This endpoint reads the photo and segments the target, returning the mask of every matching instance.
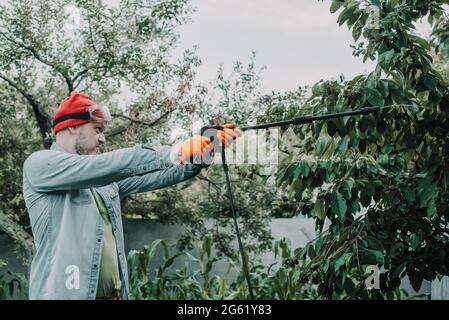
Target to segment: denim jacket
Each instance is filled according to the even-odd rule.
[[[121,295],[123,299],[129,299],[129,284],[120,204],[120,200],[131,194],[153,190],[172,185],[193,177],[199,173],[202,167],[190,164],[180,165],[171,160],[171,148],[167,146],[157,147],[150,147],[143,145],[121,149],[98,155],[79,155],[66,152],[54,142],[50,150],[41,150],[30,155],[24,163],[23,172],[23,192],[32,227],[36,251],[31,264],[29,290],[29,299],[95,299],[99,274],[104,224],[95,202],[91,189],[95,188],[105,202],[117,245],[121,283]]]

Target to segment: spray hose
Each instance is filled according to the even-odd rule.
[[[358,110],[322,115],[297,117],[292,119],[281,121],[245,127],[240,128],[242,131],[264,129],[289,125],[298,125],[310,123],[315,121],[326,120],[350,116],[361,115],[366,115],[378,112],[383,109],[394,107],[393,106],[378,107],[380,106],[369,107]],[[255,300],[249,274],[248,265],[240,235],[239,227],[237,221],[237,215],[229,175],[229,169],[226,162],[225,147],[223,143],[221,152],[223,168],[225,175],[228,192],[228,197],[230,202],[233,218],[236,235],[237,240],[242,261],[242,265],[248,288],[251,299]],[[217,137],[217,132],[224,129],[222,126],[205,126],[201,128],[201,135],[207,137],[212,141],[220,141]]]

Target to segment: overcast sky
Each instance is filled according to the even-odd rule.
[[[364,64],[361,57],[353,57],[350,46],[353,42],[351,34],[346,25],[339,27],[337,23],[338,14],[330,14],[329,9],[331,0],[320,1],[316,0],[190,0],[196,11],[191,17],[192,22],[180,28],[181,42],[172,57],[177,60],[185,49],[198,45],[199,49],[198,53],[203,63],[198,72],[198,80],[203,83],[212,81],[220,64],[224,64],[225,71],[231,72],[233,61],[247,62],[252,50],[256,51],[256,67],[267,67],[262,75],[265,92],[295,89],[300,85],[312,84],[322,79],[336,79],[341,73],[348,79],[358,74],[370,72],[374,66],[374,62],[368,61]],[[425,26],[419,26],[419,30],[423,35],[428,34],[429,28]],[[107,4],[116,5],[120,0],[104,0]],[[0,0],[4,4],[7,0]]]
[[[370,72],[374,67],[374,63],[369,61],[364,64],[361,57],[354,57],[350,46],[353,42],[352,36],[346,25],[339,27],[337,23],[338,14],[331,14],[329,10],[331,0],[192,0],[191,2],[196,8],[196,13],[192,17],[192,22],[181,28],[181,43],[175,54],[181,54],[182,49],[190,48],[194,45],[199,45],[199,55],[203,62],[198,74],[198,79],[203,82],[212,80],[220,63],[224,64],[225,70],[230,71],[234,60],[247,62],[252,50],[256,51],[256,66],[268,68],[262,73],[263,79],[264,91],[296,89],[299,85],[312,84],[322,79],[337,79],[341,73],[348,79],[358,74]],[[423,35],[429,32],[428,26],[418,25],[418,31]]]
[[[373,63],[363,63],[361,58],[353,57],[350,46],[353,42],[351,34],[346,26],[338,27],[337,20],[338,15],[329,13],[330,0],[319,1],[315,0],[191,0],[197,11],[192,17],[192,22],[181,28],[181,42],[178,55],[183,49],[199,45],[199,55],[203,62],[198,74],[198,80],[208,81],[213,78],[220,63],[224,64],[225,70],[230,71],[235,60],[247,62],[252,50],[256,51],[256,65],[268,68],[262,73],[264,91],[294,89],[301,85],[314,83],[322,79],[338,78],[343,73],[347,78],[372,70]]]

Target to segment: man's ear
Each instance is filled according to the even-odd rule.
[[[76,133],[78,126],[71,126],[73,127],[69,127],[67,128],[70,134],[76,134]]]

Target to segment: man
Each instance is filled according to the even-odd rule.
[[[25,160],[23,171],[23,192],[33,231],[36,250],[31,266],[29,299],[127,299],[129,291],[128,276],[121,215],[120,200],[131,194],[149,191],[172,185],[191,178],[198,174],[207,164],[189,163],[192,158],[204,158],[213,151],[214,145],[207,137],[195,136],[175,146],[150,147],[142,144],[97,155],[99,146],[105,142],[104,130],[111,117],[107,108],[98,106],[83,93],[74,92],[60,104],[53,116],[56,141],[49,150],[35,152]],[[242,133],[232,123],[216,134],[226,147]]]

